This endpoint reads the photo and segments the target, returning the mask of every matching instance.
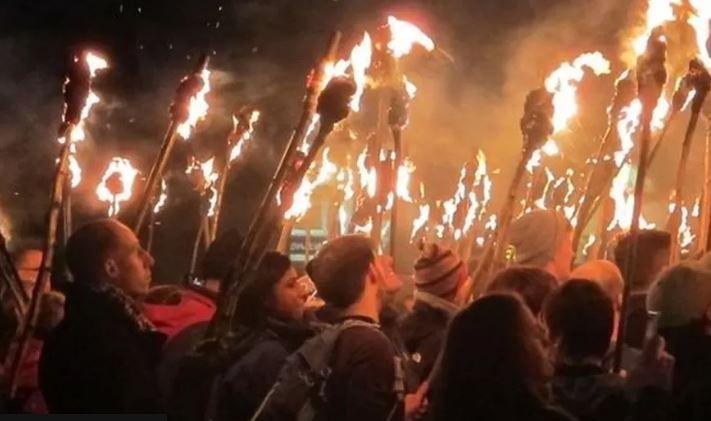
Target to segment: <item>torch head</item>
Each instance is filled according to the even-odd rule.
[[[119,172],[113,172],[106,181],[106,186],[109,191],[113,196],[117,196],[119,194],[124,191],[124,187],[122,177]]]
[[[409,120],[409,111],[410,97],[404,87],[401,89],[395,90],[391,98],[390,106],[388,112],[388,123],[392,128],[401,129],[407,125]]]
[[[355,83],[349,78],[343,77],[336,77],[331,79],[318,98],[317,111],[321,118],[322,124],[328,125],[332,125],[344,119],[348,116],[350,108],[350,100],[356,91]]]
[[[63,90],[65,105],[63,120],[64,125],[69,124],[78,124],[81,119],[81,115],[90,91],[90,87],[91,75],[88,63],[84,60],[75,57],[70,66],[65,84]]]
[[[208,59],[206,55],[202,55],[199,60],[193,73],[183,78],[178,86],[174,100],[170,107],[170,113],[173,120],[177,122],[183,122],[188,119],[189,114],[190,98],[196,96],[202,89],[205,83],[201,75],[208,63]]]
[[[689,83],[695,92],[692,104],[692,111],[696,113],[700,112],[702,106],[708,93],[711,88],[711,76],[701,61],[695,58],[689,62],[689,71],[688,75],[689,79]]]
[[[641,102],[647,109],[650,116],[657,103],[667,79],[667,72],[665,67],[667,46],[665,38],[654,31],[648,40],[646,51],[637,59],[637,76],[638,94]]]
[[[520,121],[520,126],[524,139],[524,148],[534,150],[542,146],[547,139],[553,134],[554,130],[552,119],[554,112],[553,95],[544,88],[540,88],[530,92],[527,96],[524,107],[524,114]]]

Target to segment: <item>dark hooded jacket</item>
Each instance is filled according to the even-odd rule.
[[[236,359],[218,381],[216,408],[216,420],[233,421],[249,420],[274,383],[288,355],[295,351],[309,338],[315,334],[313,330],[306,325],[298,322],[269,319],[257,335],[247,335],[249,343],[236,344],[244,350]]]
[[[165,339],[140,312],[133,301],[116,288],[108,285],[93,287],[76,284],[70,287],[66,298],[65,317],[45,342],[40,363],[40,383],[50,412],[61,413],[149,413],[162,412],[163,406],[156,379],[156,371]]]
[[[404,319],[401,326],[402,338],[409,357],[410,367],[418,385],[427,379],[435,364],[444,343],[448,323],[455,314],[457,310],[456,306],[450,302],[438,297],[418,291],[412,313]]]

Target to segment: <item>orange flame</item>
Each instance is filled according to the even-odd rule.
[[[417,234],[421,229],[425,227],[425,226],[429,220],[430,212],[430,206],[427,204],[419,206],[419,215],[413,222],[410,240],[413,241]]]
[[[200,74],[203,81],[203,87],[196,95],[190,98],[189,111],[188,118],[177,127],[177,132],[185,141],[189,138],[192,130],[198,122],[204,119],[207,114],[209,107],[205,97],[210,90],[210,85],[209,81],[210,71],[207,69],[203,69]]]
[[[372,56],[372,43],[369,34],[366,32],[361,43],[355,46],[351,52],[350,61],[354,81],[357,89],[351,99],[350,105],[351,111],[358,112],[360,109],[360,100],[365,89],[366,79],[366,72],[371,64]]]
[[[231,162],[238,158],[241,154],[245,143],[252,138],[253,133],[254,129],[253,125],[259,120],[260,116],[260,112],[255,110],[250,114],[249,125],[249,129],[244,132],[241,139],[234,140],[235,144],[231,150],[229,160]],[[233,114],[233,127],[236,128],[239,123],[237,118]]]
[[[610,73],[610,64],[600,52],[583,54],[575,59],[572,64],[567,62],[562,63],[545,81],[545,86],[548,91],[553,94],[553,102],[555,111],[553,119],[554,131],[558,132],[565,129],[570,119],[577,114],[578,108],[576,97],[578,84],[582,79],[584,75],[583,67],[589,67],[597,76]]]
[[[628,186],[632,175],[632,168],[629,163],[625,163],[613,181],[609,196],[615,201],[615,208],[613,218],[607,229],[612,230],[617,227],[625,230],[630,228],[633,214],[634,198],[633,194],[627,192],[632,189]],[[640,217],[640,228],[654,228],[656,225],[647,223],[644,217]]]
[[[363,225],[355,225],[354,228],[354,233],[358,233],[363,234],[368,236],[371,235],[373,227],[373,222],[372,217],[369,217],[367,222]]]
[[[335,164],[328,159],[329,148],[325,148],[323,152],[321,165],[317,175],[313,181],[309,180],[308,174],[303,180],[296,192],[294,193],[292,206],[284,213],[284,218],[298,220],[304,216],[311,206],[311,197],[315,188],[327,182],[337,173],[338,169]],[[313,171],[318,164],[313,163],[308,171]]]
[[[474,183],[475,186],[482,186],[482,197],[480,201],[475,192],[469,192],[469,206],[462,229],[462,234],[466,235],[470,231],[473,226],[475,221],[482,216],[491,198],[491,194],[492,182],[487,172],[487,162],[486,157],[483,151],[479,150],[477,156],[478,163]]]
[[[532,154],[530,159],[529,160],[526,165],[526,168],[529,173],[533,173],[534,169],[540,166],[541,165],[542,155],[540,150],[536,149]]]
[[[396,191],[397,197],[409,203],[413,202],[409,189],[410,187],[411,177],[414,172],[416,168],[412,162],[409,158],[405,158],[402,163],[399,167],[397,171],[397,180]]]
[[[557,143],[552,139],[548,139],[546,143],[541,147],[541,150],[545,155],[550,156],[554,156],[559,154],[560,150]]]
[[[70,182],[71,188],[76,188],[80,183],[82,179],[82,170],[78,162],[75,154],[71,153],[69,156],[68,167],[70,174],[71,179]],[[71,145],[73,150],[75,145]]]
[[[589,249],[594,245],[597,240],[596,236],[594,234],[590,234],[587,239],[586,243],[583,247],[583,255],[588,256],[589,254]]]
[[[117,215],[120,210],[120,204],[130,199],[132,194],[133,183],[138,172],[127,158],[114,157],[107,168],[100,183],[97,188],[96,193],[99,200],[110,204],[108,215],[110,217]]]
[[[432,51],[435,47],[434,43],[431,38],[427,36],[424,32],[414,25],[389,15],[388,20],[388,26],[391,34],[391,38],[387,45],[387,47],[393,57],[400,58],[410,53],[412,48],[415,44],[419,44],[428,51]]]
[[[542,193],[541,197],[534,202],[535,206],[541,209],[546,209],[545,202],[547,196],[553,181],[555,180],[555,176],[548,168],[544,168],[545,173],[547,180],[546,184]]]
[[[681,220],[679,228],[678,239],[681,249],[686,249],[690,247],[693,243],[696,236],[692,233],[692,229],[689,223],[689,212],[688,208],[683,206],[681,209]]]
[[[651,36],[653,30],[667,22],[675,20],[675,17],[672,5],[679,5],[682,0],[648,0],[648,8],[646,14],[646,18],[645,27],[643,31],[640,35],[633,39],[632,46],[636,55],[640,55],[643,54],[646,48],[648,38]]]

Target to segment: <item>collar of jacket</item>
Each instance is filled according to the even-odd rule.
[[[156,332],[155,326],[145,317],[135,301],[127,295],[119,288],[108,283],[98,283],[90,285],[76,284],[72,285],[68,299],[69,307],[78,306],[92,313],[99,312],[111,317],[117,317],[135,326],[139,331],[146,332]]]
[[[432,307],[443,311],[451,318],[459,311],[459,307],[453,303],[440,297],[422,291],[416,290],[415,293],[415,300],[422,302]]]

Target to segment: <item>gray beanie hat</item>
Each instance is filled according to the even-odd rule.
[[[541,268],[553,259],[557,250],[571,226],[565,217],[555,210],[536,209],[521,216],[511,224],[508,242],[515,250],[515,263],[530,266]]]
[[[660,313],[658,323],[658,327],[673,327],[682,326],[701,318],[711,305],[711,271],[705,270],[698,263],[694,262],[674,266],[666,270],[650,288],[647,298],[647,308],[651,311],[656,311]]]

